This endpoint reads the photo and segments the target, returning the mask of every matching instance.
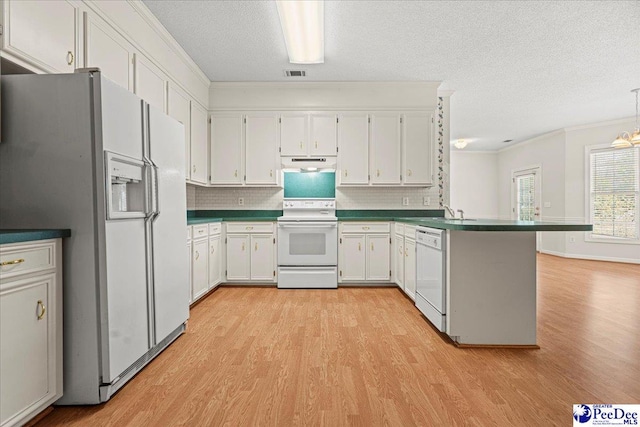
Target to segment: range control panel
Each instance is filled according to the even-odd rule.
[[[335,209],[335,199],[285,199],[283,202],[283,210],[314,210]]]

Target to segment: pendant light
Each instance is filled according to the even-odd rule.
[[[636,102],[635,125],[635,130],[631,134],[628,132],[624,132],[618,135],[616,139],[612,142],[611,147],[618,148],[626,148],[634,146],[640,147],[640,125],[638,120],[639,112],[638,95],[640,91],[640,88],[637,88],[630,91],[635,94]]]
[[[454,144],[455,147],[459,149],[463,149],[467,146],[468,142],[464,139],[458,139]]]

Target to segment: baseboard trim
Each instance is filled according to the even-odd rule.
[[[503,349],[540,349],[540,345],[511,345],[507,344],[503,345],[497,344],[489,345],[491,344],[463,344],[455,342],[454,341],[454,345],[458,348],[480,348]]]
[[[52,412],[53,412],[54,408],[53,405],[51,405],[45,409],[41,412],[39,413],[33,418],[28,421],[24,424],[24,427],[32,427],[39,423],[41,421]]]
[[[566,258],[575,259],[580,259],[596,261],[610,262],[614,262],[632,264],[640,264],[640,260],[629,259],[625,258],[609,257],[595,256],[591,255],[573,254],[555,251],[545,250],[539,250],[540,253]]]

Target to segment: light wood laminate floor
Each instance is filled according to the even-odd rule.
[[[640,266],[568,259],[538,255],[538,340],[541,350],[458,349],[436,332],[398,288],[341,288],[337,290],[278,290],[274,288],[221,288],[192,309],[188,331],[141,372],[107,404],[93,407],[58,407],[37,426],[235,426],[346,425],[441,426],[464,425],[529,426],[572,425],[572,403],[640,403]]]

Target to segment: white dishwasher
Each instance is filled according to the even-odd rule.
[[[415,302],[416,306],[439,331],[444,332],[446,327],[445,323],[446,315],[446,247],[445,230],[436,229],[419,226],[416,229],[416,286],[417,284]]]

